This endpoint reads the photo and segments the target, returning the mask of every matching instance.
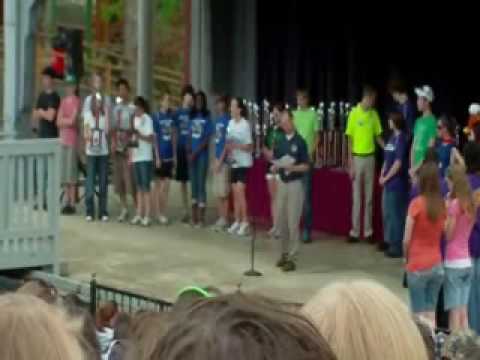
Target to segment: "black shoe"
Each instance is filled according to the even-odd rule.
[[[304,231],[303,234],[302,240],[304,244],[308,244],[312,243],[311,235],[309,231]]]
[[[374,238],[373,239],[373,235],[371,235],[367,237],[366,236],[365,241],[369,244],[375,244],[376,242]]]
[[[287,260],[283,267],[282,268],[283,272],[291,272],[296,270],[296,263],[291,260]]]
[[[76,210],[75,206],[72,206],[71,204],[70,209],[70,214],[72,215],[76,214]]]
[[[404,256],[400,253],[397,253],[393,251],[387,250],[389,251],[386,251],[385,255],[389,258],[401,258]]]
[[[382,241],[383,242],[378,243],[377,248],[377,249],[379,252],[383,252],[387,251],[389,247],[388,248],[388,244],[386,244],[386,243]]]
[[[357,237],[351,236],[349,236],[348,241],[348,243],[359,243],[360,241],[361,240]]]
[[[288,255],[286,254],[282,254],[281,258],[280,258],[276,264],[276,267],[283,268],[288,261]]]
[[[68,205],[64,206],[61,210],[61,214],[64,215],[68,215],[70,214],[70,210]]]

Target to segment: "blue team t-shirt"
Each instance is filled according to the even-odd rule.
[[[179,108],[175,115],[175,125],[177,132],[178,137],[177,138],[177,147],[184,147],[188,144],[190,126],[191,108]]]
[[[447,170],[450,165],[450,160],[452,151],[455,147],[455,143],[452,141],[445,141],[439,140],[436,144],[436,148],[435,148],[438,158],[438,164],[440,171],[441,176],[445,178],[446,172]]]
[[[389,172],[395,161],[400,160],[401,162],[401,166],[400,171],[385,184],[386,191],[407,192],[409,179],[408,174],[408,145],[406,137],[404,133],[397,134],[399,135],[392,134],[384,148],[384,160],[385,170],[382,176],[384,176]]]
[[[221,156],[225,147],[227,130],[230,118],[227,114],[225,114],[218,117],[215,122],[215,154],[218,160]]]
[[[175,130],[175,124],[174,117],[172,112],[164,112],[160,111],[153,115],[153,125],[160,157],[162,161],[169,161],[173,160],[173,146],[172,141],[173,133]]]
[[[205,115],[197,113],[193,115],[190,121],[190,126],[189,130],[191,145],[191,149],[192,153],[197,151],[202,143],[206,140],[211,136],[213,132],[213,128],[211,120],[209,114]],[[205,146],[197,156],[208,156],[208,146]]]

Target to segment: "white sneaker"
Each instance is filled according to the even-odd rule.
[[[109,221],[109,217],[105,215],[101,217],[101,221],[104,222],[108,222]]]
[[[162,225],[168,225],[169,221],[168,218],[163,215],[160,215],[158,218],[159,223]]]
[[[150,226],[151,223],[150,218],[146,217],[142,220],[141,224],[142,222],[142,226],[146,227]]]
[[[239,236],[247,236],[249,233],[249,223],[247,222],[242,222],[239,227],[237,234]]]
[[[229,234],[233,234],[232,235],[236,233],[240,226],[240,223],[236,221],[230,226],[231,227],[227,230]]]
[[[226,220],[222,217],[221,216],[213,226],[213,230],[219,232],[217,231],[222,231],[227,225],[227,224]]]
[[[133,225],[138,225],[142,222],[142,218],[138,215],[137,215],[131,220],[130,224]]]
[[[93,221],[93,217],[91,216],[86,216],[86,221],[88,222],[92,222]]]
[[[273,226],[272,227],[268,232],[268,234],[270,237],[277,238],[280,236],[279,231],[275,228],[277,227]]]
[[[126,220],[128,216],[128,211],[125,207],[121,212],[118,218],[117,217],[118,222],[122,223],[122,222],[126,221]]]

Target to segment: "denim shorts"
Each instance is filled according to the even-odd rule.
[[[136,184],[138,191],[145,192],[150,192],[152,179],[153,175],[153,165],[152,161],[143,161],[139,162],[134,162],[134,171]]]
[[[473,273],[472,267],[462,268],[450,268],[446,267],[445,270],[444,299],[444,304],[445,310],[449,310],[465,306],[468,304],[470,294],[471,284]]]
[[[443,284],[445,273],[442,265],[438,265],[428,270],[415,272],[407,272],[407,279],[410,298],[411,308],[414,313],[425,312],[435,312],[440,290]]]

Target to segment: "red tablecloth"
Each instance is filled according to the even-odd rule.
[[[313,230],[319,231],[341,236],[348,236],[351,225],[352,191],[351,181],[348,174],[344,171],[332,169],[315,169],[313,177],[312,198],[313,196]],[[248,174],[247,183],[247,198],[249,214],[254,221],[259,224],[267,225],[271,225],[270,200],[267,184],[265,177],[267,166],[267,162],[262,159],[257,159]],[[379,241],[383,239],[381,201],[381,189],[375,180],[374,198],[373,221],[374,232],[375,238]]]

